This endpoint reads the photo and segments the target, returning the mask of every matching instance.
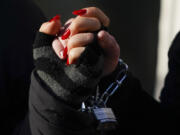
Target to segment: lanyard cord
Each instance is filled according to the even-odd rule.
[[[99,91],[99,87],[97,87],[96,94],[96,96],[91,99],[95,100],[92,102],[94,103],[92,107],[90,107],[86,108],[85,102],[82,102],[81,111],[84,111],[88,109],[89,108],[95,108],[99,106],[103,106],[106,107],[106,105],[110,97],[111,96],[115,93],[122,84],[125,79],[127,78],[128,66],[126,63],[124,63],[122,59],[119,59],[119,62],[120,66],[123,66],[123,68],[118,74],[116,78],[117,78],[116,81],[112,82],[102,95],[100,97]]]
[[[105,107],[107,103],[107,102],[109,99],[109,97],[113,95],[118,89],[126,78],[127,77],[128,65],[125,63],[124,63],[122,59],[119,59],[119,64],[123,66],[123,68],[118,74],[116,78],[117,78],[117,80],[109,85],[109,86],[105,91],[99,99],[98,96],[99,98],[99,94],[97,91],[96,99],[98,99],[97,102],[97,104],[104,104]]]

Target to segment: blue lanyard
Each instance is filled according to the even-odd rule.
[[[106,105],[109,99],[109,97],[113,95],[118,89],[122,84],[125,79],[127,78],[128,66],[126,63],[124,63],[122,59],[119,59],[119,63],[121,67],[122,66],[123,67],[119,72],[116,78],[117,78],[116,81],[112,82],[104,92],[101,96],[99,96],[99,92],[98,87],[96,93],[96,97],[91,99],[95,100],[93,101],[94,103],[95,104],[91,107],[87,107],[90,108],[94,108],[102,106],[106,107]],[[82,102],[81,110],[85,111],[83,110],[87,109],[85,105],[85,102]]]

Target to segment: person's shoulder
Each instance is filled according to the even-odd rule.
[[[179,57],[180,59],[180,30],[176,35],[169,50],[168,54],[169,58],[174,58],[172,59],[176,58],[174,59],[178,58],[180,61]]]

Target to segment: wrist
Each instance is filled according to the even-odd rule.
[[[107,75],[103,77],[102,78],[100,81],[99,85],[102,90],[106,89],[109,85],[110,84],[115,81],[116,81],[117,77],[120,72],[126,68],[127,71],[128,67],[128,66],[124,63],[125,64],[122,64],[122,60],[120,59],[118,59],[117,64],[115,68],[112,72]],[[127,67],[123,67],[126,66],[127,66]]]
[[[108,63],[108,66],[107,64],[104,64],[104,67],[102,76],[105,77],[111,75],[116,69],[118,65],[119,59],[119,57],[113,60],[108,60],[109,61],[107,62],[107,60],[105,61],[103,62],[105,63]]]

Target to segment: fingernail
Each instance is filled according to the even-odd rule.
[[[67,39],[70,35],[71,34],[70,29],[67,29],[63,35],[61,37],[62,41],[63,40]]]
[[[49,22],[55,21],[60,19],[60,15],[58,15],[54,16],[51,20],[50,18]]]
[[[67,51],[68,51],[66,46],[63,53],[63,57],[66,58],[67,56]]]
[[[69,63],[69,58],[67,58],[66,66],[67,65],[68,67]]]
[[[64,58],[63,51],[60,51],[60,57],[63,58]]]
[[[80,16],[84,15],[87,11],[86,9],[79,9],[81,10],[76,10],[72,12],[74,15],[80,15]]]

